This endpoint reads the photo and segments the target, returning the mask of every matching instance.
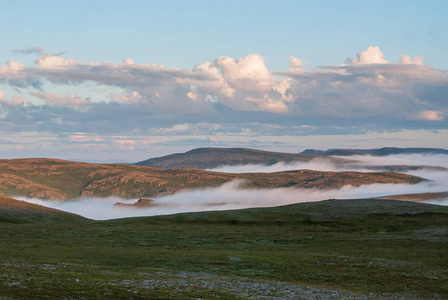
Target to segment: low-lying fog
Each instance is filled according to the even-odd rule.
[[[221,210],[238,209],[254,207],[266,207],[283,205],[295,203],[317,201],[329,199],[353,199],[386,196],[391,195],[448,191],[448,172],[421,170],[406,173],[431,180],[414,185],[402,184],[378,184],[364,185],[359,187],[345,186],[341,189],[329,190],[281,188],[269,189],[242,189],[243,181],[237,180],[226,183],[216,188],[207,188],[180,192],[176,194],[156,198],[154,203],[159,206],[144,208],[112,207],[117,202],[133,204],[138,199],[124,200],[116,197],[104,198],[85,198],[68,201],[57,201],[23,198],[18,199],[78,214],[88,218],[100,220],[127,217],[160,215],[196,211]],[[358,156],[342,157],[348,159],[355,159],[359,161],[356,171],[359,171],[359,166],[374,165],[420,165],[439,166],[448,168],[448,155],[394,155],[384,157]],[[329,171],[335,171],[348,170],[346,166],[340,168],[323,160],[316,160],[304,163],[286,164],[281,163],[271,166],[256,165],[221,167],[219,171],[240,172],[270,172],[295,169],[307,169]],[[435,204],[448,205],[448,199],[441,201],[431,201]]]
[[[278,172],[282,171],[304,169],[322,171],[351,171],[349,170],[372,172],[367,168],[370,166],[403,165],[407,165],[414,166],[421,165],[448,168],[448,155],[434,154],[435,155],[421,154],[407,154],[405,155],[373,156],[369,155],[337,156],[331,156],[333,157],[352,161],[356,161],[355,163],[337,164],[330,161],[324,157],[315,159],[307,162],[300,162],[288,163],[280,162],[276,164],[267,166],[265,165],[257,165],[251,164],[247,165],[225,166],[221,166],[213,169],[209,169],[209,171],[215,171],[229,173],[267,172]]]

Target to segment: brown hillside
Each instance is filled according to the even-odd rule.
[[[305,170],[270,173],[256,173],[236,174],[213,172],[191,169],[183,169],[165,170],[142,166],[119,164],[94,164],[51,159],[16,159],[12,160],[0,160],[0,193],[11,196],[23,196],[40,198],[65,199],[93,196],[97,197],[116,196],[127,198],[153,197],[167,194],[171,194],[183,189],[199,188],[217,186],[234,179],[246,179],[246,187],[259,188],[292,187],[299,188],[316,188],[323,189],[338,188],[349,184],[353,186],[375,183],[417,183],[425,179],[403,174],[387,172],[366,173],[354,172],[326,172]]]
[[[378,198],[379,199],[392,200],[409,201],[414,202],[435,201],[441,201],[447,199],[448,199],[448,192],[444,192],[432,193],[428,192],[428,193],[406,194],[394,195]]]

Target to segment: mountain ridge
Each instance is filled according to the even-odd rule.
[[[376,149],[338,149],[320,150],[308,149],[300,153],[287,153],[267,151],[247,148],[217,148],[209,147],[207,148],[199,148],[188,151],[184,153],[177,153],[159,157],[152,158],[135,163],[134,165],[147,166],[170,170],[171,169],[189,168],[200,169],[214,169],[223,166],[247,165],[251,164],[258,165],[273,165],[280,162],[288,163],[299,162],[308,162],[314,159],[319,158],[327,160],[332,163],[339,164],[346,164],[350,163],[350,155],[369,155],[382,156],[394,154],[409,154],[413,153],[442,154],[448,154],[448,150],[437,148],[399,148],[387,147]],[[331,156],[347,156],[347,159],[336,157]]]

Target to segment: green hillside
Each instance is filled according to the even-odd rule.
[[[34,223],[45,222],[43,223],[52,222],[73,222],[86,221],[86,219],[80,216],[58,210],[45,207],[33,204],[23,201],[16,200],[11,198],[0,195],[0,222],[17,223]]]

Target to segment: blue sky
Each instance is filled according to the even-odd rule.
[[[249,147],[294,152],[309,148],[401,146],[430,146],[447,148],[448,88],[447,72],[448,26],[445,16],[448,6],[445,1],[125,1],[0,1],[1,14],[0,85],[0,154],[3,158],[37,156],[90,160],[137,160],[203,146]]]
[[[118,62],[129,56],[139,63],[162,63],[169,67],[186,68],[190,69],[200,62],[213,60],[221,56],[240,57],[250,53],[257,53],[266,58],[266,64],[272,72],[287,68],[289,55],[300,57],[312,65],[335,64],[370,46],[379,46],[390,61],[398,61],[401,54],[424,55],[426,63],[442,69],[448,68],[448,63],[445,55],[448,44],[446,37],[448,26],[445,16],[448,6],[446,1],[314,1],[117,1],[78,1],[17,1],[1,1],[2,11],[0,36],[3,46],[0,54],[5,61],[11,57],[11,49],[21,49],[38,46],[50,52],[67,51],[69,56],[90,61],[108,60]]]

